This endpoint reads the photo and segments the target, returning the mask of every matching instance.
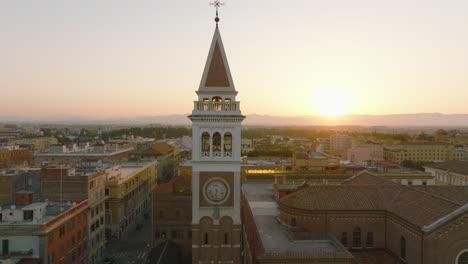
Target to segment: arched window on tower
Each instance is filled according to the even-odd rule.
[[[221,111],[222,98],[218,96],[216,96],[212,98],[213,104],[213,109],[211,110],[217,111]]]
[[[224,157],[232,157],[232,134],[229,132],[228,132],[224,134]]]
[[[209,157],[210,155],[210,136],[208,132],[204,132],[202,133],[201,144],[201,156],[204,157]]]
[[[209,105],[210,101],[209,98],[203,98],[203,111],[208,111],[209,109]]]
[[[221,134],[219,132],[215,132],[213,135],[213,144],[212,142],[213,150],[213,157],[221,157]]]
[[[353,245],[351,246],[356,247],[362,247],[361,238],[361,229],[359,227],[355,227],[353,230]]]
[[[208,233],[205,233],[204,236],[204,244],[207,245],[209,244],[208,235]]]
[[[229,244],[228,233],[226,233],[228,232],[224,233],[224,244]]]

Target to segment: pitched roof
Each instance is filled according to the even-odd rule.
[[[397,185],[313,185],[311,186],[287,196],[280,201],[280,204],[289,207],[306,210],[385,210],[387,202],[398,193],[400,187]]]
[[[363,185],[373,185],[388,184],[393,185],[397,184],[393,182],[374,175],[366,171],[363,171],[341,182],[342,185],[348,185],[352,184]]]
[[[426,167],[433,168],[443,170],[447,170],[458,173],[466,175],[468,175],[468,161],[458,161],[454,160],[452,161],[440,162],[427,165],[423,166]]]
[[[450,191],[450,186],[445,186],[445,188],[438,188],[438,186],[423,186],[414,188],[394,183],[380,178],[368,172],[361,172],[339,185],[313,185],[287,196],[280,201],[281,206],[305,210],[385,210],[391,212],[412,223],[420,227],[427,226],[450,214],[463,206],[468,200],[468,188],[458,188],[459,186]]]
[[[160,142],[153,145],[147,149],[142,152],[143,155],[164,155],[173,150],[173,147],[170,145],[164,142]]]
[[[179,191],[184,190],[184,192],[190,192],[191,190],[191,175],[182,175],[175,177],[168,182],[163,184],[160,184],[154,188],[154,192],[161,193],[171,193],[175,191]]]
[[[460,204],[464,204],[468,203],[468,187],[466,186],[453,186],[439,185],[435,185],[417,186],[413,185],[412,188],[434,195],[441,197],[446,199]]]
[[[223,44],[220,33],[218,27],[216,27],[208,55],[199,89],[199,91],[207,90],[211,91],[215,90],[224,91],[235,91],[234,83],[233,82]]]
[[[420,191],[402,185],[400,193],[394,197],[392,202],[388,206],[387,210],[420,227],[428,225],[447,215],[461,206],[461,205],[445,199]]]

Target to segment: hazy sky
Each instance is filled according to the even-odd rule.
[[[226,5],[220,11],[220,28],[232,73],[243,112],[247,114],[294,115],[315,114],[337,103],[346,104],[345,112],[349,114],[389,114],[430,112],[453,113],[468,113],[468,1],[464,0],[253,0],[226,0]],[[101,117],[182,114],[191,112],[214,29],[214,9],[207,0],[181,0],[177,1],[141,0],[1,0],[0,5],[0,116],[33,116],[68,115]]]

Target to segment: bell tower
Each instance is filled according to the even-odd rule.
[[[192,263],[240,263],[241,248],[240,185],[241,149],[241,123],[245,117],[240,113],[240,101],[236,101],[237,92],[234,85],[218,26],[219,18],[215,16],[216,26],[201,81],[197,92],[198,100],[194,101],[194,108],[189,118],[192,122],[192,135],[193,141],[192,162]],[[218,7],[222,4],[215,0],[214,7]]]

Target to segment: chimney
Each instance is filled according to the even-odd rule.
[[[15,193],[15,204],[18,205],[28,205],[32,203],[33,197],[33,192],[31,191],[27,191],[23,190]]]

